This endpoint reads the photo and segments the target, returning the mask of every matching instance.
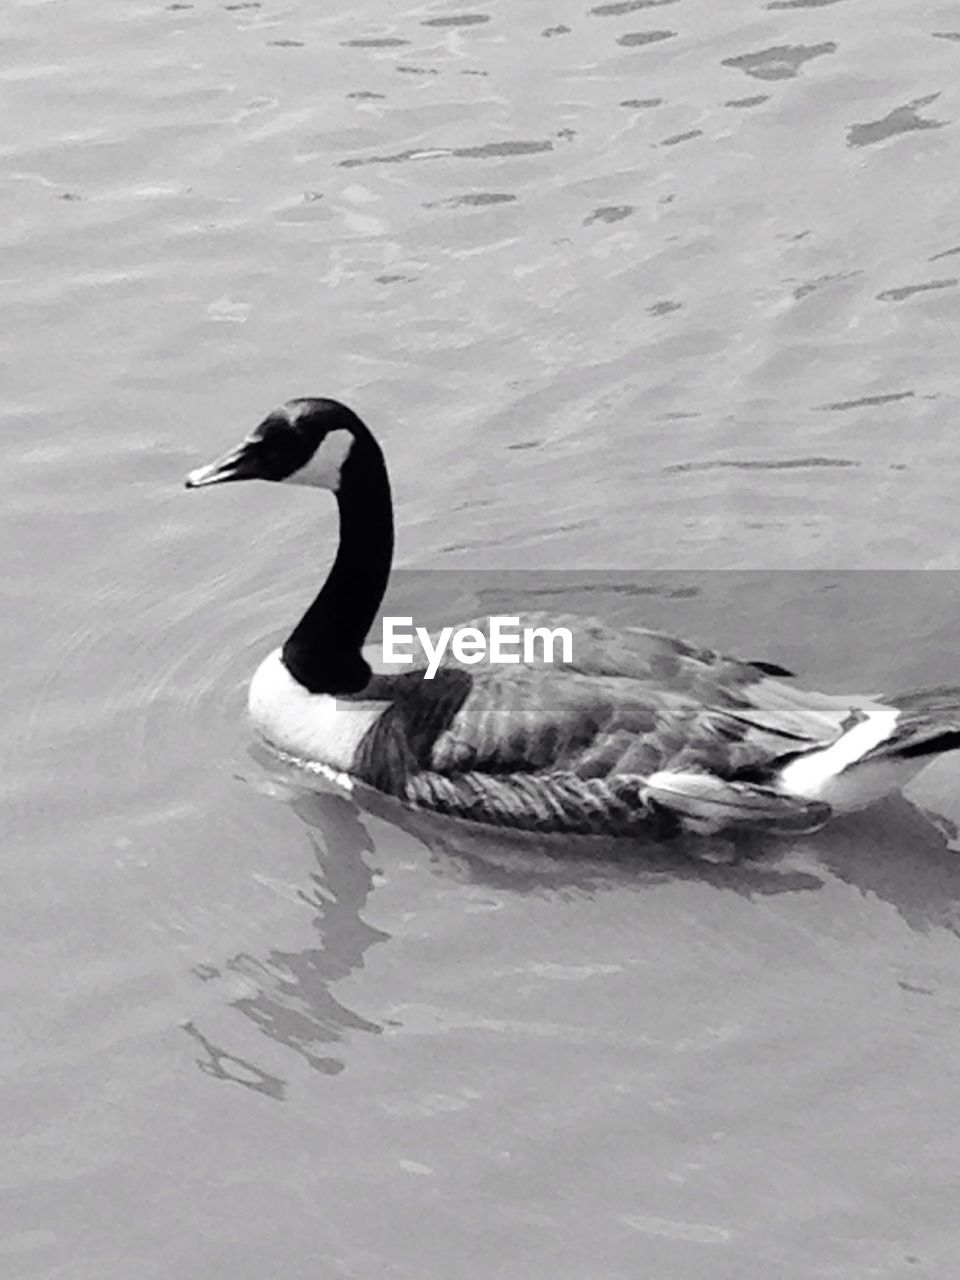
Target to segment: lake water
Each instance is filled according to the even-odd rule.
[[[324,496],[252,486],[186,495],[181,480],[290,395],[332,394],[356,406],[382,438],[393,474],[400,536],[395,597],[438,619],[445,593],[524,584],[543,601],[655,626],[792,667],[820,688],[886,689],[960,680],[957,352],[960,348],[960,18],[955,5],[887,0],[650,0],[400,4],[362,0],[332,15],[297,0],[22,2],[3,8],[3,237],[5,712],[0,1203],[0,1269],[7,1280],[434,1278],[461,1280],[852,1280],[956,1275],[960,1022],[960,805],[956,761],[939,762],[900,800],[737,868],[483,837],[314,790],[250,741],[243,683],[312,593],[333,548],[335,517]]]

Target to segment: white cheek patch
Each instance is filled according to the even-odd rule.
[[[340,481],[341,470],[355,439],[351,431],[339,429],[328,433],[310,459],[301,468],[285,478],[285,482],[324,488],[337,491]]]

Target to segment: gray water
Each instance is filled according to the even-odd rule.
[[[306,3],[10,3],[3,12],[3,491],[5,720],[0,1182],[2,1276],[17,1280],[429,1278],[747,1280],[955,1275],[960,977],[957,765],[939,762],[899,800],[739,868],[538,846],[438,826],[310,786],[252,744],[243,713],[245,679],[310,596],[333,548],[334,514],[320,496],[253,486],[186,495],[181,479],[292,394],[333,394],[356,406],[383,439],[396,489],[400,566],[430,570],[567,569],[562,600],[791,666],[819,687],[878,689],[960,681],[957,476],[960,24],[955,5],[883,0],[627,0],[621,3],[354,4],[329,17]],[[636,591],[597,591],[589,570],[632,570]]]

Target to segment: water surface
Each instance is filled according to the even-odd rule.
[[[384,441],[395,483],[401,565],[415,570],[568,569],[550,599],[787,664],[823,688],[891,688],[955,681],[960,516],[956,513],[959,21],[950,5],[848,0],[394,5],[367,0],[333,15],[297,3],[20,3],[3,13],[4,483],[7,852],[3,864],[3,1275],[20,1280],[289,1276],[731,1280],[951,1276],[956,1258],[958,902],[956,767],[938,764],[901,800],[739,868],[571,848],[563,854],[360,807],[355,798],[313,788],[251,746],[243,715],[244,680],[306,602],[332,550],[333,514],[321,497],[252,486],[188,496],[180,480],[291,394],[334,394],[357,406]],[[443,600],[402,577],[394,589],[436,620]],[[590,570],[631,570],[605,590]]]

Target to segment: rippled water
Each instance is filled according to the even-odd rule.
[[[575,573],[552,591],[615,620],[638,619],[798,668],[822,687],[886,688],[957,680],[958,577],[960,561],[955,483],[960,25],[955,6],[887,0],[655,0],[351,6],[339,16],[263,2],[81,5],[48,1],[3,9],[4,483],[7,854],[3,862],[3,1276],[19,1278],[430,1276],[760,1278],[952,1276],[955,1264],[960,881],[952,823],[960,821],[953,762],[936,765],[902,801],[743,868],[702,866],[495,841],[316,792],[251,746],[242,711],[244,679],[312,591],[335,534],[331,509],[314,495],[249,488],[187,496],[181,477],[291,394],[335,394],[356,405],[383,438],[395,482],[402,565],[429,569],[633,569],[634,592]]]

